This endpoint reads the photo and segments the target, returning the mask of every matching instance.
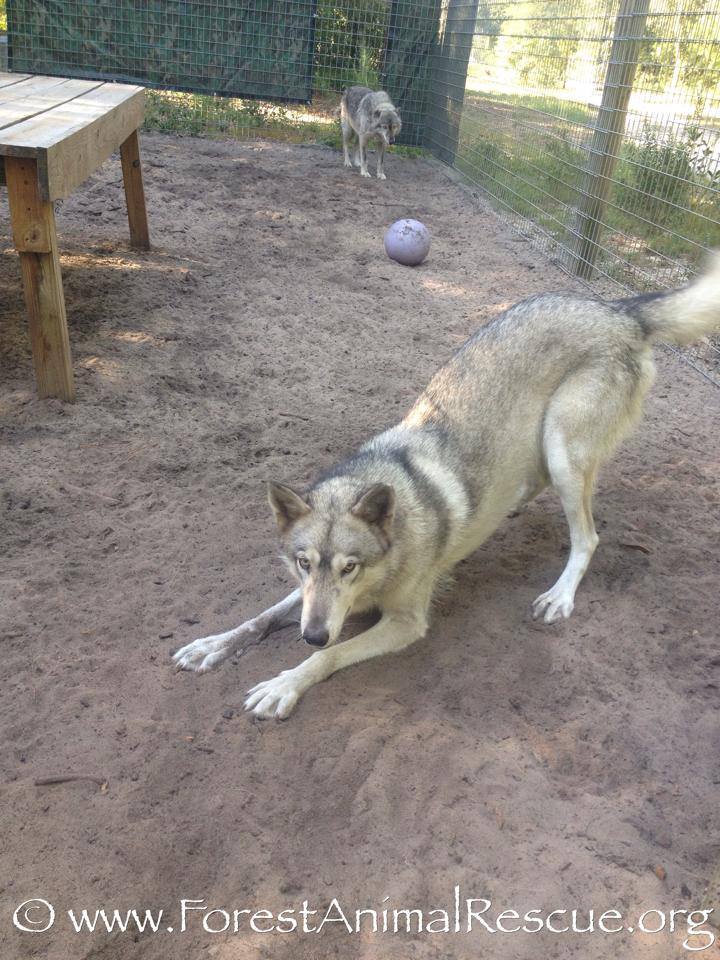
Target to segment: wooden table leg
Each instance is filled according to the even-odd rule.
[[[37,164],[34,159],[5,157],[4,162],[14,242],[20,258],[32,350],[39,393],[40,397],[58,397],[66,401],[74,401],[74,384],[62,281],[57,245],[53,204],[40,198]]]
[[[150,245],[140,157],[137,131],[134,131],[122,144],[120,149],[131,241],[131,246],[143,249],[149,249]]]

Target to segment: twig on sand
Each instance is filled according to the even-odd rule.
[[[637,550],[647,555],[651,555],[651,550],[644,545],[636,542],[624,541],[620,541],[619,544],[620,546],[628,549]]]
[[[297,414],[288,412],[284,412],[280,411],[279,414],[281,416],[297,419],[309,422],[311,418]]]
[[[95,783],[100,787],[100,792],[107,792],[109,785],[109,781],[105,778],[96,777],[92,775],[68,775],[49,777],[34,780],[34,786],[47,786],[85,780]]]

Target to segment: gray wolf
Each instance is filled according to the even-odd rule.
[[[684,345],[720,327],[720,253],[715,253],[706,273],[683,289],[606,302],[575,295],[543,294],[518,303],[480,329],[437,373],[401,422],[371,439],[351,457],[328,470],[303,492],[273,481],[268,486],[269,501],[282,539],[284,560],[299,585],[284,600],[231,631],[196,640],[174,653],[177,668],[204,672],[273,631],[299,620],[303,639],[318,650],[298,666],[250,689],[245,706],[259,717],[288,717],[302,694],[341,668],[373,657],[402,650],[426,633],[432,597],[455,565],[481,545],[510,514],[551,484],[559,496],[570,528],[570,555],[558,581],[533,602],[533,615],[551,623],[572,613],[576,591],[598,543],[591,504],[597,469],[640,418],[642,403],[655,375],[651,346],[658,340]],[[381,617],[374,626],[336,646],[347,615],[377,609]]]
[[[343,93],[340,109],[340,116],[343,140],[344,166],[353,167],[348,147],[356,139],[355,165],[360,167],[362,177],[370,177],[367,165],[367,144],[373,140],[377,141],[377,164],[376,175],[378,179],[386,179],[383,168],[385,148],[394,142],[401,129],[401,121],[398,112],[385,91],[375,91],[363,86],[351,86]]]

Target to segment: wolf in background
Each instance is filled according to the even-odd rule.
[[[377,141],[377,164],[376,175],[378,179],[387,179],[383,169],[385,148],[394,142],[401,129],[401,122],[398,112],[385,91],[373,91],[363,86],[351,86],[343,94],[340,107],[340,116],[343,140],[344,166],[353,167],[349,151],[350,143],[356,138],[355,165],[360,167],[362,177],[370,177],[367,165],[367,144],[373,140]]]
[[[559,495],[570,529],[570,556],[557,582],[535,600],[532,613],[549,624],[572,613],[576,591],[598,543],[591,503],[598,468],[640,418],[643,401],[655,375],[651,346],[659,340],[683,345],[720,328],[720,254],[715,253],[705,273],[684,289],[606,302],[575,295],[544,294],[516,304],[481,328],[436,374],[403,420],[363,445],[354,455],[325,472],[303,493],[281,483],[269,483],[269,499],[283,543],[285,561],[299,585],[284,600],[231,631],[196,640],[174,653],[176,667],[203,673],[272,632],[299,620],[303,639],[318,650],[298,666],[251,688],[245,706],[257,716],[286,718],[307,689],[345,666],[405,648],[426,633],[433,594],[457,563],[480,546],[509,514],[551,485]],[[380,621],[354,638],[335,645],[348,614],[378,609]]]

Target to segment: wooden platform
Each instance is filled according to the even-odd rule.
[[[132,246],[149,248],[149,240],[137,135],[144,113],[144,91],[141,87],[75,79],[0,73],[0,182],[8,187],[13,237],[20,258],[39,395],[74,399],[74,389],[67,323],[58,255],[53,202],[69,195],[114,152],[120,148]]]

